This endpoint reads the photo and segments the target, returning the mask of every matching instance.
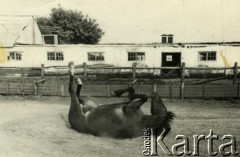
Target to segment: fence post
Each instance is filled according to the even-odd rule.
[[[50,94],[50,90],[48,86],[46,87],[47,93],[49,96]]]
[[[237,70],[238,66],[236,61],[233,68],[233,75],[234,73],[233,80],[233,85],[236,85],[237,77]]]
[[[240,85],[238,85],[238,98],[240,98]]]
[[[34,79],[33,83],[34,89],[34,94],[35,96],[38,95],[38,91],[36,81]]]
[[[63,84],[59,87],[61,87],[61,96],[64,96],[65,95],[64,90],[64,85]]]
[[[25,79],[22,79],[22,95],[24,96],[25,95],[24,90],[25,83]]]
[[[58,90],[58,86],[56,82],[55,87],[55,96],[57,96]]]
[[[24,75],[24,71],[22,67],[21,69],[21,77],[25,76]]]
[[[87,65],[85,61],[83,64],[83,79],[86,80],[87,78]]]
[[[240,98],[240,85],[238,85],[238,98]]]
[[[157,84],[155,82],[153,85],[153,92],[157,92]]]
[[[185,71],[185,64],[183,61],[181,68],[181,81],[180,94],[181,99],[184,99],[184,85]]]
[[[7,80],[7,84],[6,88],[7,92],[7,97],[9,94],[9,82]]]
[[[172,85],[169,85],[169,98],[172,99],[173,98],[172,89]]]
[[[206,95],[206,87],[207,86],[203,85],[203,90],[202,88],[203,92],[202,95],[202,99],[205,99]]]
[[[41,78],[44,78],[44,64],[41,64]]]
[[[132,79],[135,80],[136,78],[136,66],[138,65],[134,64],[133,63],[132,70]]]
[[[106,94],[107,97],[111,97],[110,96],[109,92],[110,94],[110,88],[108,83],[106,86],[107,93]]]

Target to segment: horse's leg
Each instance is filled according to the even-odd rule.
[[[126,113],[132,113],[137,111],[141,106],[142,105],[147,101],[147,96],[142,94],[135,94],[135,91],[133,87],[128,87],[128,88],[117,90],[116,90],[109,94],[113,95],[111,96],[116,96],[120,97],[123,94],[128,92],[128,96],[129,102],[123,107],[123,111]],[[139,100],[134,100],[136,99],[141,99]]]
[[[81,109],[77,94],[76,94],[74,90],[75,90],[74,87],[73,83],[75,82],[73,82],[74,78],[74,67],[73,63],[69,63],[70,77],[69,86],[68,90],[71,98],[71,108],[75,109],[75,111],[79,113],[79,116],[84,116],[80,113],[82,113],[82,109]]]
[[[77,87],[76,94],[79,100],[80,100],[80,94],[82,86],[82,84],[78,84]]]
[[[153,93],[151,104],[151,114],[153,115],[145,115],[143,124],[144,122],[145,127],[154,128],[168,127],[169,126],[169,122],[173,119],[174,115],[170,112],[168,112],[160,97],[157,93]]]
[[[84,123],[85,117],[83,111],[81,107],[76,93],[74,87],[73,82],[74,84],[74,64],[75,63],[71,62],[69,64],[69,69],[70,77],[69,86],[68,90],[70,95],[71,100],[71,104],[69,114],[69,121],[73,128],[74,128],[79,131],[85,131],[85,128]]]
[[[143,121],[143,126],[146,128],[151,128],[154,130],[155,134],[154,136],[161,137],[158,135],[161,135],[163,137],[167,134],[170,129],[170,123],[174,117],[175,116],[172,112],[168,112],[160,97],[158,93],[154,92],[156,93],[153,93],[151,103],[151,116],[147,115],[144,116]],[[164,142],[162,141],[164,149],[169,151],[170,152],[169,148],[165,145],[164,146]]]
[[[123,94],[129,92],[130,95],[133,95],[135,92],[134,88],[132,86],[139,80],[136,79],[131,82],[130,83],[128,88],[122,89],[117,90],[110,92],[110,95],[119,97]]]
[[[119,97],[125,93],[130,92],[131,92],[131,87],[129,87],[127,88],[121,89],[110,92],[110,93],[112,96],[116,96]]]
[[[83,84],[80,78],[76,78],[76,80],[75,80],[77,84],[76,94],[78,98],[80,104],[84,105],[84,101],[80,98],[80,93],[82,88],[82,84]]]
[[[129,103],[124,106],[124,108],[123,108],[125,112],[136,112],[147,100],[147,96],[143,94],[135,94],[135,92],[134,88],[130,87],[128,88],[126,89],[128,90],[124,89],[128,92],[130,93],[128,95]]]
[[[141,98],[141,95],[140,97],[136,94],[135,93],[135,89],[132,87],[128,87],[128,88],[116,90],[112,92],[109,93],[113,96],[115,96],[119,97],[125,93],[129,93],[128,96],[129,101],[131,101],[135,99],[136,98]]]
[[[147,100],[147,96],[142,94],[136,94],[129,96],[131,97],[130,101],[131,100],[128,104],[124,105],[123,110],[125,113],[133,113],[137,111]],[[139,100],[136,100],[137,99]]]
[[[71,98],[71,104],[78,104],[79,102],[76,94],[74,90],[75,90],[74,87],[73,83],[75,82],[73,82],[74,78],[74,73],[73,69],[70,69],[70,75],[69,86],[68,90]],[[76,106],[78,105],[73,105]]]

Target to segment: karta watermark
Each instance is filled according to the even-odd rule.
[[[171,156],[175,155],[178,156],[188,155],[188,156],[192,155],[193,156],[200,156],[199,145],[200,141],[205,140],[203,141],[207,141],[207,151],[210,156],[215,156],[219,155],[228,156],[232,155],[233,156],[238,156],[239,152],[237,149],[237,142],[234,136],[232,135],[224,135],[220,138],[219,135],[214,134],[212,129],[211,128],[208,135],[193,135],[192,137],[193,141],[192,146],[193,150],[190,150],[189,147],[190,146],[189,139],[190,138],[185,135],[177,135],[174,140],[178,142],[170,146],[165,143],[164,144],[164,139],[167,135],[169,133],[170,129],[163,129],[163,130],[160,135],[157,135],[157,130],[155,129],[150,128],[146,128],[143,130],[143,134],[144,144],[142,154],[145,156],[158,156],[158,150],[162,151],[165,154]],[[214,140],[218,140],[220,139],[221,144],[219,145],[217,150],[213,149],[214,144]]]

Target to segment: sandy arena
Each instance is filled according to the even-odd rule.
[[[75,130],[71,129],[67,121],[67,115],[69,108],[70,99],[66,97],[28,97],[0,96],[0,157],[109,157],[107,156],[116,157],[126,156],[129,157],[142,157],[143,138],[139,137],[133,139],[121,140],[97,137],[76,132]],[[169,110],[174,112],[177,116],[173,122],[171,131],[167,136],[164,141],[171,148],[172,144],[179,143],[175,139],[176,135],[181,134],[186,135],[190,141],[190,150],[192,150],[192,135],[208,135],[211,128],[215,134],[219,135],[220,139],[213,142],[215,151],[221,143],[226,143],[221,140],[223,134],[229,134],[234,135],[237,141],[237,149],[240,150],[240,125],[239,121],[240,117],[240,103],[232,103],[229,101],[205,100],[183,100],[185,101],[164,99],[165,104]],[[108,104],[112,102],[121,101],[121,99],[115,98],[93,98],[93,100],[102,104]],[[200,142],[200,156],[209,156],[207,152],[207,140]],[[150,100],[141,108],[149,115],[150,105]],[[158,148],[159,156],[167,156],[162,151]]]

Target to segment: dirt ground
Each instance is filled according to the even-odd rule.
[[[121,140],[106,138],[95,137],[91,135],[81,134],[70,128],[67,119],[70,99],[66,97],[30,97],[0,96],[0,157],[109,157],[119,157],[121,156],[138,157],[142,156],[143,138],[139,137],[133,139]],[[240,117],[240,103],[236,102],[211,100],[176,100],[164,99],[164,102],[169,110],[174,112],[177,116],[173,122],[171,131],[167,136],[164,141],[171,149],[172,144],[179,143],[175,139],[176,135],[182,134],[187,136],[190,141],[190,150],[192,150],[192,142],[193,135],[208,135],[210,130],[213,129],[213,133],[219,135],[219,140],[214,140],[214,150],[216,151],[220,144],[227,143],[220,139],[225,134],[229,134],[234,135],[237,141],[237,148],[240,152],[240,125],[239,121]],[[122,99],[112,98],[92,98],[97,102],[104,104],[119,101]],[[207,140],[200,142],[200,156],[211,156],[207,154]],[[149,113],[150,105],[150,100],[142,108],[144,112]],[[167,156],[158,148],[159,156]]]

